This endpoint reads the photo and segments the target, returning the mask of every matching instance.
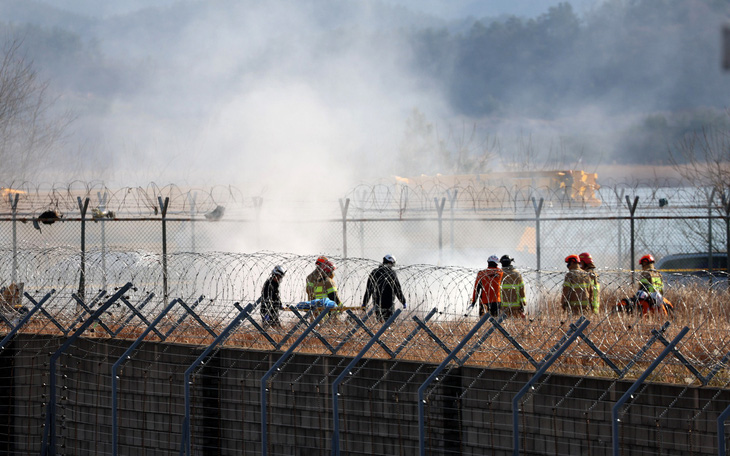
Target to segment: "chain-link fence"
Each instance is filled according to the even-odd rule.
[[[511,454],[518,447],[521,454],[610,454],[613,448],[633,454],[717,454],[725,423],[720,419],[728,401],[730,345],[726,291],[687,284],[666,293],[674,305],[673,315],[616,312],[615,303],[636,291],[628,271],[602,270],[601,312],[578,315],[563,311],[561,303],[562,271],[524,272],[529,295],[527,318],[481,317],[470,307],[476,269],[452,266],[412,265],[396,268],[408,306],[386,322],[376,319],[371,304],[361,309],[367,276],[378,261],[335,257],[337,286],[345,307],[318,314],[300,307],[306,275],[312,270],[315,257],[271,252],[248,254],[217,252],[167,254],[169,297],[163,298],[161,254],[107,253],[107,289],[78,293],[79,253],[75,248],[25,249],[21,264],[35,264],[23,273],[34,278],[22,297],[23,313],[5,306],[0,314],[0,354],[2,358],[0,405],[7,411],[0,422],[0,446],[6,454],[339,454]],[[277,263],[287,270],[281,285],[281,326],[267,326],[258,301],[264,281]],[[87,282],[98,286],[101,257],[87,254]]]
[[[722,194],[704,189],[636,188],[617,187],[599,194],[601,205],[579,204],[562,196],[535,190],[495,195],[446,189],[445,196],[417,200],[412,194],[405,205],[402,192],[398,199],[373,187],[368,194],[361,186],[350,196],[328,204],[267,203],[262,197],[245,197],[233,189],[200,191],[175,188],[124,189],[113,192],[105,188],[68,188],[61,190],[7,190],[0,214],[0,233],[9,252],[9,282],[31,283],[25,275],[41,270],[56,260],[48,257],[43,264],[23,264],[24,250],[39,247],[77,250],[80,275],[85,273],[85,262],[94,261],[101,270],[93,272],[99,277],[77,277],[72,281],[82,287],[103,288],[108,264],[118,255],[154,258],[163,266],[162,276],[173,275],[163,254],[216,252],[283,252],[377,259],[390,252],[403,264],[430,264],[481,267],[489,255],[510,254],[522,270],[560,270],[566,255],[589,251],[600,269],[635,269],[637,257],[649,252],[658,259],[677,254],[694,254],[700,258],[712,255],[715,259],[698,266],[690,262],[671,269],[728,270],[726,242],[730,231],[730,207]]]

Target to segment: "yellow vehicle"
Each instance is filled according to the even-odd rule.
[[[396,176],[396,183],[410,187],[420,187],[427,191],[437,187],[448,189],[466,189],[474,191],[487,190],[493,192],[533,189],[547,190],[556,198],[562,199],[567,198],[574,202],[587,204],[593,206],[601,206],[601,200],[597,197],[596,192],[600,187],[597,181],[597,173],[587,173],[581,170],[556,170],[554,171],[532,171],[498,172],[482,174],[444,175],[409,177],[408,178]]]

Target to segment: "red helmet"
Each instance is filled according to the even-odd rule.
[[[336,268],[332,262],[322,255],[321,257],[317,258],[316,263],[315,261],[316,266],[320,268],[321,270],[327,274],[331,274]]]
[[[644,255],[639,261],[639,264],[642,265],[646,263],[654,263],[655,261],[654,257],[650,254],[646,254],[648,255]]]
[[[580,261],[584,263],[590,265],[594,265],[593,260],[589,252],[585,252],[580,254],[579,253],[579,257]]]
[[[570,255],[565,258],[565,262],[569,264],[569,263],[573,262],[578,263],[580,262],[580,258],[576,255]]]

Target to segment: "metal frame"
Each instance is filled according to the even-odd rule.
[[[261,452],[262,456],[266,456],[268,443],[267,434],[267,394],[268,390],[266,386],[268,380],[275,371],[279,370],[280,367],[299,345],[329,313],[331,309],[325,308],[304,331],[287,350],[261,378]]]
[[[438,374],[446,367],[448,363],[457,358],[456,355],[476,333],[486,321],[493,318],[489,313],[485,313],[482,317],[467,334],[447,356],[441,363],[421,385],[418,390],[418,407],[419,429],[419,455],[425,456],[426,452],[425,447],[425,414],[424,405],[425,401],[424,396],[426,388],[436,379]]]
[[[190,433],[190,408],[191,398],[190,394],[191,374],[196,367],[204,363],[204,361],[215,348],[225,341],[228,337],[248,315],[255,305],[251,303],[239,312],[239,313],[233,320],[221,333],[186,370],[184,376],[185,415],[182,428],[180,456],[188,455],[192,456]]]
[[[25,295],[30,301],[35,303],[32,309],[26,313],[16,325],[13,325],[5,319],[5,317],[0,315],[5,322],[11,327],[11,331],[0,341],[0,352],[4,350],[7,345],[19,330],[21,328],[28,322],[37,311],[41,309],[45,302],[57,291],[53,289],[43,297],[37,304],[29,294],[25,293]]]
[[[100,306],[94,314],[84,322],[78,330],[73,333],[51,357],[49,363],[49,398],[47,406],[44,432],[41,447],[41,456],[55,456],[56,452],[55,418],[56,396],[56,363],[65,350],[69,348],[85,331],[92,323],[99,319],[103,312],[119,299],[125,293],[132,287],[132,283],[127,283],[122,287],[101,306]]]
[[[519,456],[519,399],[526,394],[532,386],[547,370],[580,335],[590,323],[590,320],[584,319],[578,325],[575,331],[567,337],[567,339],[554,350],[551,355],[542,362],[539,368],[530,379],[512,399],[513,425],[513,455]]]
[[[339,386],[348,374],[352,375],[351,371],[354,367],[370,349],[375,342],[379,343],[392,357],[392,354],[383,343],[379,339],[401,313],[401,309],[397,309],[375,334],[371,338],[360,351],[337,377],[332,384],[332,402],[333,424],[332,446],[331,450],[333,456],[340,456],[339,435]],[[368,330],[369,335],[373,333]]]
[[[662,352],[651,364],[614,405],[612,408],[612,440],[613,450],[612,455],[619,456],[620,452],[619,443],[619,430],[618,426],[620,421],[618,417],[618,410],[632,395],[668,354],[672,352],[681,339],[687,334],[689,328],[685,326],[679,333],[665,348]]]

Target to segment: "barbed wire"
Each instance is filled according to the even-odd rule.
[[[544,185],[532,185],[521,182],[513,185],[496,185],[487,181],[463,181],[435,177],[430,183],[404,184],[392,179],[360,184],[345,193],[343,197],[351,201],[350,217],[377,216],[397,218],[427,214],[436,215],[443,200],[445,213],[463,216],[498,213],[535,215],[536,202],[545,201],[542,209],[545,214],[560,215],[566,213],[627,215],[627,198],[639,197],[638,209],[641,215],[707,215],[708,207],[716,215],[724,215],[719,195],[708,188],[689,186],[678,180],[674,182],[624,182],[614,181],[602,186],[588,185],[582,190]],[[218,186],[207,188],[187,188],[172,184],[161,186],[151,183],[145,187],[130,187],[111,189],[102,182],[75,182],[61,184],[40,184],[29,182],[16,182],[0,187],[0,216],[11,214],[14,196],[18,197],[17,214],[24,217],[35,217],[48,210],[75,217],[80,216],[79,198],[89,200],[89,211],[98,210],[116,217],[148,218],[160,216],[160,202],[169,198],[168,217],[178,216],[194,218],[211,213],[220,207],[230,216],[251,218],[263,202],[263,191],[247,192],[234,186]],[[333,204],[322,215],[340,217],[340,208]]]
[[[0,199],[0,211],[6,213],[12,212],[11,200],[7,196],[18,196],[17,212],[21,215],[34,216],[48,210],[54,210],[62,214],[70,213],[78,216],[80,210],[78,199],[90,199],[89,210],[95,208],[112,213],[118,217],[146,217],[157,216],[161,210],[159,198],[163,200],[169,198],[168,209],[168,216],[179,214],[193,217],[208,213],[223,205],[228,205],[231,210],[242,210],[254,208],[256,196],[245,196],[241,190],[233,186],[217,186],[209,188],[186,188],[171,184],[162,187],[152,182],[145,187],[130,187],[111,189],[102,182],[87,182],[78,181],[65,184],[40,184],[28,182],[13,183],[2,187],[2,199]]]
[[[434,213],[443,200],[445,212],[455,211],[459,216],[484,213],[520,213],[535,214],[535,203],[543,200],[545,213],[559,215],[568,211],[572,213],[602,214],[622,212],[626,216],[627,206],[626,198],[639,197],[638,209],[642,215],[663,215],[696,213],[705,216],[708,206],[717,211],[721,210],[720,197],[707,188],[686,186],[679,182],[648,185],[644,183],[616,182],[609,186],[587,188],[585,192],[577,192],[570,189],[547,186],[517,185],[491,185],[487,182],[444,183],[435,178],[429,185],[389,183],[362,184],[347,193],[345,198],[350,198],[354,210],[364,214],[374,213],[389,214],[401,217],[410,213]]]
[[[234,304],[257,303],[263,284],[275,266],[280,265],[287,271],[281,287],[283,327],[268,329],[273,334],[284,335],[298,320],[288,308],[307,299],[305,288],[306,276],[314,270],[316,256],[269,252],[247,254],[220,252],[171,254],[167,256],[141,251],[90,251],[83,257],[71,247],[24,249],[16,254],[16,280],[34,297],[55,290],[56,299],[46,309],[60,319],[77,319],[79,310],[73,295],[89,300],[112,292],[129,281],[136,286],[126,294],[131,301],[141,301],[150,294],[156,296],[144,310],[149,323],[166,304],[164,297],[179,298],[188,303],[198,302],[197,313],[210,324],[219,327],[231,321],[238,311]],[[671,317],[674,328],[686,324],[691,330],[690,348],[685,355],[699,370],[710,371],[730,349],[730,333],[728,329],[727,282],[687,275],[669,276],[665,297],[674,305],[673,316],[657,315],[651,318],[617,312],[619,301],[634,296],[639,283],[629,270],[601,270],[599,274],[602,287],[600,313],[586,315],[594,323],[589,336],[595,345],[611,352],[611,357],[626,363],[639,353],[652,329]],[[408,305],[399,330],[388,334],[384,339],[393,346],[399,345],[412,326],[411,317],[423,318],[434,309],[437,315],[429,322],[448,346],[454,346],[478,320],[477,308],[470,306],[478,269],[454,266],[409,265],[396,267]],[[509,319],[505,324],[535,357],[543,357],[576,316],[563,310],[561,301],[564,273],[557,271],[522,270],[527,292],[527,319]],[[347,308],[360,310],[368,275],[379,263],[370,259],[329,257],[336,265],[335,278],[342,303]],[[485,353],[474,355],[475,362],[501,367],[519,367],[526,362],[515,351],[504,339],[485,344]],[[404,358],[429,359],[443,349],[429,336],[421,334],[401,353]],[[344,312],[337,312],[321,333],[335,344],[344,341],[352,326]],[[207,343],[211,335],[199,330],[186,335],[188,343]],[[11,261],[4,261],[0,269],[1,277],[11,277]],[[596,354],[585,348],[579,356],[600,364]],[[121,309],[114,318],[120,321],[132,317],[130,309]],[[575,366],[566,360],[566,368],[589,372],[594,368]],[[12,257],[12,250],[2,249],[0,255],[7,259]],[[644,362],[657,354],[648,351]],[[165,275],[168,289],[163,289]]]

